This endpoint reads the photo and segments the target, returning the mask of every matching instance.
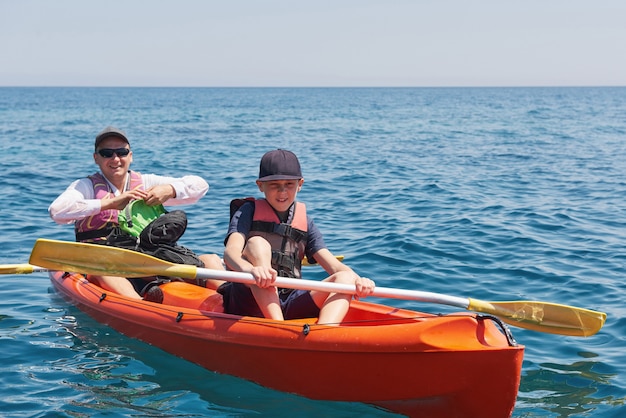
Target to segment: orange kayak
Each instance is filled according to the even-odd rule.
[[[172,282],[160,286],[164,296],[162,303],[134,300],[103,290],[76,273],[50,272],[51,281],[61,295],[93,318],[128,336],[139,339],[210,370],[243,378],[267,387],[313,399],[362,402],[410,416],[437,417],[508,417],[512,414],[519,387],[524,347],[515,343],[507,328],[492,316],[467,313],[436,315],[354,300],[345,319],[340,326],[316,326],[315,318],[283,321],[223,314],[221,295],[211,290],[183,282]]]

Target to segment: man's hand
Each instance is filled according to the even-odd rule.
[[[168,184],[164,184],[155,186],[146,191],[145,197],[143,199],[147,205],[153,206],[164,203],[168,200],[175,197],[176,193],[174,187]]]

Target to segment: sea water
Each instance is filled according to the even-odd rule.
[[[168,175],[199,174],[210,183],[210,191],[198,204],[184,207],[190,224],[181,243],[199,252],[222,253],[231,198],[260,196],[255,184],[261,154],[276,147],[295,151],[300,158],[306,183],[299,194],[334,253],[345,255],[346,263],[381,286],[428,291],[483,300],[535,300],[565,304],[607,312],[607,323],[597,335],[587,338],[555,335],[510,327],[517,341],[526,346],[520,390],[513,417],[626,417],[625,271],[626,251],[626,88],[85,88],[0,88],[0,170],[2,194],[0,248],[0,264],[26,263],[37,238],[73,241],[73,227],[55,224],[48,216],[47,205],[74,180],[97,171],[92,157],[95,134],[109,124],[127,131],[133,150],[135,171]],[[388,416],[392,415],[364,404],[315,401],[275,391],[229,376],[217,374],[118,333],[86,316],[54,294],[46,273],[7,275],[0,277],[0,415],[9,417],[96,416],[204,416],[227,417],[270,416]],[[401,300],[377,300],[391,305],[437,313],[459,311],[445,306]],[[307,278],[323,279],[320,267],[307,267]],[[295,371],[303,377],[316,364],[303,364]],[[484,393],[485,402],[499,393]]]

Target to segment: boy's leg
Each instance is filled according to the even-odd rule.
[[[318,324],[339,325],[344,318],[348,311],[352,297],[350,294],[332,293],[331,294],[312,290],[311,294],[316,304],[321,305],[320,313],[318,321]],[[338,283],[351,284],[355,283],[351,272],[344,271],[340,271],[328,277],[323,281]]]
[[[272,286],[265,288],[261,288],[255,285],[250,285],[249,287],[253,294],[265,318],[269,318],[277,320],[282,320],[284,319],[276,287]],[[271,247],[268,241],[261,237],[251,237],[248,240],[242,254],[244,258],[254,266],[263,266],[271,268]]]

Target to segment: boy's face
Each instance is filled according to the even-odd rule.
[[[259,189],[265,196],[265,198],[268,202],[277,212],[281,213],[286,212],[296,199],[297,192],[299,192],[305,179],[301,179],[299,180],[276,180],[263,182],[257,181]]]

